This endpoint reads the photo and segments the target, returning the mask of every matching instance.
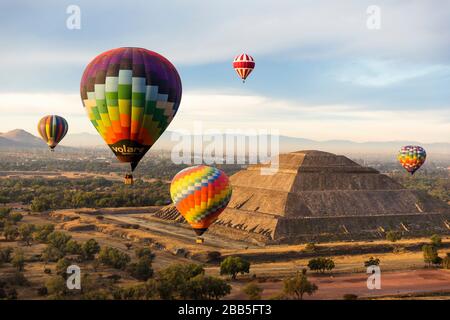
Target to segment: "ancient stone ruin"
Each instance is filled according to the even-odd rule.
[[[262,175],[260,170],[263,165],[252,165],[230,177],[233,188],[233,196],[227,208],[210,229],[211,233],[246,240],[252,240],[267,243],[296,243],[310,241],[373,239],[384,237],[386,232],[390,230],[402,231],[405,236],[429,235],[435,233],[450,234],[450,207],[445,203],[430,196],[425,192],[407,189],[390,178],[374,169],[361,166],[346,157],[319,151],[299,151],[279,156],[279,170],[274,175]],[[164,213],[171,220],[182,219],[176,212],[176,208],[167,208],[155,214],[163,219]]]

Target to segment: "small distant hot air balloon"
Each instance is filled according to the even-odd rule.
[[[181,80],[176,69],[167,59],[155,52],[141,48],[124,47],[110,50],[99,55],[88,64],[81,79],[80,89],[82,101],[91,122],[117,157],[119,161],[129,163],[133,172],[141,159],[166,129],[178,110],[182,95]],[[127,174],[125,181],[128,184],[132,184],[133,179],[131,174]]]
[[[234,61],[233,62],[233,67],[241,79],[242,79],[244,83],[246,79],[253,70],[255,66],[254,58],[247,54],[243,53],[235,57]]]
[[[187,168],[181,171],[173,178],[170,188],[171,197],[177,209],[190,225],[198,236],[197,242],[203,242],[201,236],[218,217],[226,207],[231,197],[232,189],[227,176],[224,172],[216,168],[204,165],[200,165]]]
[[[62,117],[55,115],[50,115],[42,117],[38,123],[38,131],[43,140],[44,140],[52,151],[54,151],[54,149],[57,145],[64,137],[67,133],[68,129],[68,124],[66,120]]]
[[[422,166],[426,159],[426,151],[422,147],[418,146],[403,146],[399,152],[398,159],[400,163],[409,173],[413,174]]]

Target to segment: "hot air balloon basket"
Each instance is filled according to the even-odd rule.
[[[134,181],[133,180],[133,176],[130,174],[126,174],[124,180],[125,185],[133,185]]]

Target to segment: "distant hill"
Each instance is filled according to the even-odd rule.
[[[427,151],[428,154],[434,158],[441,158],[450,159],[450,143],[423,143],[415,141],[392,141],[370,142],[356,142],[345,140],[337,140],[319,141],[308,139],[284,136],[280,136],[280,152],[284,153],[302,150],[321,150],[334,153],[356,156],[361,155],[387,155],[390,157],[398,151],[401,146],[410,144],[423,146]],[[45,143],[39,138],[21,129],[16,129],[0,135],[0,148],[45,147]],[[74,133],[66,136],[61,143],[61,146],[80,148],[105,147],[104,141],[99,135],[90,133]],[[158,140],[152,149],[156,150],[171,150],[178,142],[170,140],[173,132],[167,130]]]
[[[24,130],[20,129],[16,129],[5,133],[0,133],[0,147],[7,148],[42,148],[47,146],[44,141],[37,137]]]

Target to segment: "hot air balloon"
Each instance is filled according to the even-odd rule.
[[[399,152],[398,159],[400,163],[409,173],[413,174],[422,166],[426,159],[426,151],[422,147],[418,146],[403,146]]]
[[[167,59],[155,52],[141,48],[124,47],[110,50],[99,55],[88,64],[81,79],[80,89],[82,101],[89,118],[96,129],[117,157],[119,161],[129,163],[133,172],[141,159],[165,130],[177,112],[181,99],[182,91],[180,78],[176,69]],[[127,181],[132,181],[132,175],[127,173]]]
[[[242,79],[244,83],[246,79],[253,70],[255,66],[254,58],[247,54],[243,53],[235,57],[234,61],[233,62],[233,67],[241,79]]]
[[[43,140],[47,143],[51,151],[54,151],[54,149],[57,145],[65,136],[68,130],[68,124],[66,120],[62,117],[55,115],[49,115],[42,117],[38,123],[38,131]]]
[[[190,225],[198,236],[197,242],[203,242],[201,236],[218,217],[227,205],[231,197],[232,191],[227,175],[222,171],[216,168],[204,165],[190,167],[183,170],[176,174],[171,183],[170,189],[171,197],[177,209]]]

